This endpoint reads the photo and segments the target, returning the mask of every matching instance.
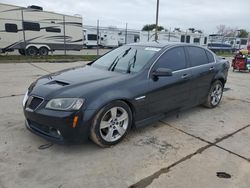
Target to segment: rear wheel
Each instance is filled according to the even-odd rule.
[[[26,54],[30,56],[36,56],[38,52],[38,49],[35,47],[32,46],[26,49]]]
[[[209,108],[213,108],[217,106],[218,106],[222,98],[223,93],[223,89],[224,87],[221,81],[219,80],[216,81],[212,83],[214,84],[212,84],[207,98],[205,104],[204,102],[204,106],[205,106]]]
[[[39,55],[42,56],[47,56],[49,51],[48,48],[44,47],[41,47],[39,50]]]
[[[128,105],[125,103],[121,101],[115,101],[102,108],[97,114],[95,117],[91,127],[91,139],[98,145],[102,147],[106,147],[114,145],[122,141],[122,140],[126,135],[130,129],[131,128],[132,120],[132,113]]]

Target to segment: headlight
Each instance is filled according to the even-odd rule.
[[[79,110],[83,104],[84,103],[84,99],[74,98],[59,98],[57,99],[52,99],[47,103],[46,108],[50,109],[59,110]]]
[[[23,108],[24,107],[26,102],[28,98],[28,91],[27,91],[24,96],[22,104],[23,104]]]

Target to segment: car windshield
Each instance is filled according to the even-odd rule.
[[[156,53],[161,50],[161,48],[136,46],[122,46],[108,53],[102,57],[96,60],[91,66],[104,69],[110,71],[120,72],[125,73],[135,73],[140,71]]]

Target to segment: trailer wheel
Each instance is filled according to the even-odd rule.
[[[19,49],[18,51],[20,55],[25,55],[25,50],[23,49]]]
[[[38,52],[38,49],[35,47],[32,46],[26,49],[26,54],[30,56],[36,56]]]
[[[47,56],[49,51],[48,48],[44,47],[41,47],[39,50],[39,55],[42,56]]]

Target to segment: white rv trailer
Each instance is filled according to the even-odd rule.
[[[118,41],[119,39],[119,45],[129,44],[131,43],[135,43],[140,41],[140,31],[134,30],[127,30],[127,31],[123,29],[121,29],[118,34],[119,36]]]
[[[119,43],[118,38],[118,32],[112,28],[107,29],[109,30],[101,30],[100,34],[100,38],[101,46],[109,48],[113,48],[118,47]]]
[[[100,37],[97,37],[97,31],[94,29],[83,29],[83,45],[87,47],[88,48],[97,47],[98,43],[100,46]],[[97,39],[99,38],[99,44],[97,40]]]
[[[88,48],[96,47],[99,44],[99,46],[110,48],[117,47],[118,45],[118,33],[116,29],[117,28],[105,27],[100,27],[99,30],[99,36],[97,36],[97,27],[93,26],[82,26],[84,27],[83,31],[84,35],[84,45]],[[97,40],[99,40],[99,43],[98,42]]]
[[[159,32],[158,33],[158,41],[167,42],[178,42],[194,44],[205,46],[207,46],[208,38],[207,36],[202,33],[193,32],[187,31],[186,32],[182,31],[161,31]],[[141,42],[145,42],[149,41],[150,42],[155,41],[155,31],[141,31],[140,34],[140,40]]]
[[[49,51],[62,50],[81,50],[83,45],[82,24],[82,18],[77,16],[70,16],[56,13],[52,12],[43,11],[42,7],[35,6],[31,6],[27,8],[11,5],[4,4],[0,3],[0,51],[3,52],[12,51],[16,49],[19,50],[20,54],[35,55],[39,54],[42,55],[47,55]]]
[[[114,27],[100,27],[99,30],[99,45],[103,47],[113,48],[118,46],[123,45],[127,42],[127,44],[132,43],[138,42],[139,40],[140,35],[140,31],[133,30],[129,30],[125,31],[125,29],[118,28]],[[84,45],[89,48],[97,46],[97,28],[96,26],[92,26],[84,25],[84,31],[83,29],[84,35]]]

